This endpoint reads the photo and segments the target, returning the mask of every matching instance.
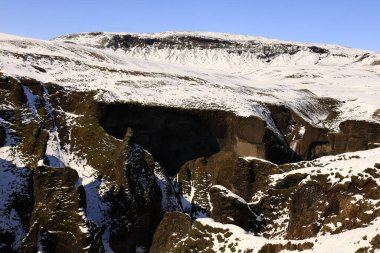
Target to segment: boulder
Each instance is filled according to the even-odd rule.
[[[210,188],[210,198],[212,207],[211,216],[215,221],[228,224],[233,224],[241,227],[246,230],[258,231],[260,227],[261,221],[261,217],[258,216],[251,210],[246,201],[226,188],[219,185],[215,185]]]
[[[70,168],[54,168],[43,166],[37,168],[34,174],[33,179],[34,197],[35,201],[31,219],[29,231],[22,243],[20,252],[36,252],[40,246],[44,252],[88,252],[84,248],[93,249],[100,246],[89,238],[88,226],[81,210],[85,209],[84,200],[84,190],[81,186],[77,188],[75,186],[79,178],[77,172]]]
[[[189,233],[191,231],[192,225],[190,216],[186,214],[178,212],[169,212],[165,213],[161,222],[155,232],[153,238],[152,245],[150,251],[152,253],[165,253],[169,252],[169,250],[173,248],[176,243],[186,237]]]

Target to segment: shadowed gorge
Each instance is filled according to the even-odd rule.
[[[156,159],[166,170],[171,175],[175,174],[186,161],[202,156],[209,156],[221,150],[216,136],[210,129],[209,124],[206,120],[190,112],[182,112],[173,110],[169,108],[144,107],[140,105],[133,105],[113,104],[104,106],[100,122],[106,131],[117,138],[122,139],[125,132],[128,127],[132,128],[134,139],[135,142],[151,152]]]
[[[278,164],[298,161],[299,157],[288,146],[281,138],[268,129],[264,121],[255,117],[240,117],[231,112],[212,110],[204,110],[173,108],[169,107],[144,105],[133,103],[121,104],[103,104],[99,103],[99,123],[107,133],[121,140],[127,129],[132,127],[134,141],[150,152],[164,168],[169,175],[175,175],[185,162],[201,157],[208,157],[222,150],[230,150],[240,156],[254,156],[266,159]]]

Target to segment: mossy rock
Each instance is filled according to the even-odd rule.
[[[167,253],[171,249],[175,247],[176,243],[186,237],[189,233],[191,229],[191,219],[189,215],[178,212],[172,212],[170,213],[165,213],[161,222],[154,234],[152,244],[150,251],[152,253]]]

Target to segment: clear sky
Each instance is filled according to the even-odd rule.
[[[267,0],[160,0],[79,0],[0,0],[0,32],[43,39],[47,39],[61,35],[72,33],[91,31],[136,32],[185,31],[210,31],[254,35],[286,40],[308,42],[331,43],[372,50],[380,51],[380,0],[374,0]]]

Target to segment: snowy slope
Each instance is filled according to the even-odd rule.
[[[121,34],[104,33],[69,35],[49,41],[43,41],[21,38],[4,34],[0,35],[0,72],[12,76],[26,76],[45,82],[54,82],[73,90],[97,90],[97,99],[113,102],[118,101],[131,101],[189,108],[213,108],[233,111],[242,116],[256,115],[266,120],[267,111],[263,103],[283,104],[291,108],[312,124],[319,124],[329,114],[321,106],[320,97],[332,97],[344,102],[340,108],[341,112],[337,123],[349,119],[357,119],[374,120],[373,113],[380,108],[380,101],[376,98],[380,91],[380,67],[374,64],[380,56],[372,52],[331,45],[316,45],[318,49],[329,53],[315,53],[312,44],[294,43],[254,37],[223,34],[181,32],[177,33],[143,34],[135,35],[137,38],[155,40],[160,46],[153,44],[149,46],[124,48],[107,48],[107,41]],[[186,37],[222,41],[222,46],[215,48],[204,46],[181,47],[174,43]],[[275,50],[276,55],[270,58],[270,62],[261,55],[267,48]],[[225,45],[232,44],[234,48],[241,48],[240,53],[233,52]],[[171,42],[174,46],[164,46]],[[285,50],[293,50],[291,54]]]
[[[321,236],[317,238],[302,240],[269,240],[262,237],[256,236],[252,233],[248,233],[239,227],[234,225],[228,225],[216,222],[209,218],[202,218],[197,220],[203,225],[207,225],[215,228],[224,229],[232,234],[225,242],[220,242],[215,234],[212,238],[213,249],[217,252],[222,246],[227,245],[235,244],[235,250],[230,250],[228,247],[225,252],[252,252],[258,252],[264,245],[273,244],[285,245],[287,244],[300,245],[308,243],[312,245],[311,248],[302,250],[284,250],[280,252],[319,252],[323,253],[331,252],[342,253],[355,252],[360,249],[367,248],[372,248],[370,240],[379,234],[380,222],[377,218],[369,227],[355,229],[339,234],[335,235]]]

